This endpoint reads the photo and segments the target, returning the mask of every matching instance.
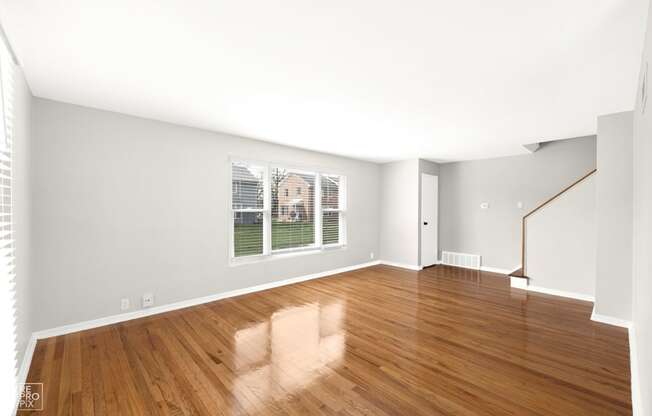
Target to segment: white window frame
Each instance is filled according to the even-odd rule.
[[[321,228],[321,222],[323,217],[323,213],[328,212],[335,212],[339,213],[339,242],[337,243],[322,245],[325,248],[336,247],[346,245],[346,210],[347,198],[346,200],[347,189],[346,176],[337,174],[332,174],[322,173],[320,176],[320,188],[321,186],[321,176],[338,177],[340,181],[339,185],[338,200],[338,208],[321,208],[321,188],[320,190],[319,199],[320,213],[319,211],[320,223],[320,242],[322,241],[323,235],[323,231]],[[341,192],[343,188],[344,192]]]
[[[268,179],[269,170],[267,164],[254,161],[234,160],[229,161],[229,196],[228,200],[229,218],[229,233],[230,237],[229,244],[229,255],[231,259],[235,258],[235,245],[234,230],[235,232],[234,222],[236,213],[252,213],[250,212],[262,213],[263,217],[263,254],[267,252],[269,243],[271,248],[271,236],[265,225],[267,222],[267,216],[272,215],[269,211],[271,196],[268,191],[269,177]],[[233,168],[233,163],[240,163],[263,168],[263,189],[264,193],[263,204],[263,208],[233,208]],[[259,256],[261,255],[253,255],[251,256],[243,256],[240,258]]]
[[[301,167],[296,167],[291,164],[264,162],[243,158],[231,157],[228,162],[229,195],[227,199],[228,205],[228,248],[229,264],[233,266],[261,261],[284,258],[299,255],[320,253],[327,250],[346,248],[346,197],[347,191],[346,176],[341,174],[328,173],[324,170]],[[293,172],[315,175],[314,227],[315,233],[314,244],[302,247],[272,250],[271,185],[271,175],[274,168],[284,169]],[[234,162],[263,168],[263,178],[264,200],[263,209],[234,209],[232,202],[233,194],[232,175]],[[236,212],[261,212],[263,216],[263,253],[246,256],[235,256],[234,216]],[[322,209],[321,180],[323,175],[340,177],[339,200],[339,209]],[[322,222],[323,212],[336,211],[340,213],[339,229],[340,239],[339,243],[322,245]]]

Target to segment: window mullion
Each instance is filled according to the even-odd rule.
[[[271,168],[269,164],[266,167],[263,180],[264,194],[263,227],[263,255],[267,255],[271,253],[272,244],[272,230],[271,207]]]
[[[321,174],[317,173],[315,181],[314,204],[314,239],[316,247],[322,248],[322,210],[321,183]]]
[[[339,212],[339,244],[344,245],[348,244],[347,243],[346,226],[346,219],[345,212],[341,210]]]
[[[235,211],[232,207],[232,201],[231,203],[232,195],[229,201],[230,208],[229,231],[229,246],[230,258],[235,258],[235,226],[234,222],[235,216]]]
[[[345,176],[340,176],[339,195],[339,235],[340,244],[347,245],[347,235],[346,212],[348,201],[347,202],[348,186],[347,181]]]

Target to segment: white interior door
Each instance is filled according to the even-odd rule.
[[[426,267],[437,263],[438,253],[438,176],[426,174],[422,174],[421,189],[421,266]]]

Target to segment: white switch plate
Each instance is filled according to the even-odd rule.
[[[523,203],[520,201],[517,202],[517,207],[518,209],[522,209],[523,207]]]
[[[489,203],[487,202],[483,202],[480,204],[480,208],[484,210],[484,209],[488,209],[489,207]]]
[[[370,255],[370,259],[374,259],[374,255],[375,256],[373,252],[371,252]]]
[[[142,306],[145,308],[150,307],[154,305],[154,295],[151,293],[144,293],[142,299]]]
[[[130,302],[128,298],[122,298],[121,301],[121,310],[128,310],[130,307]]]

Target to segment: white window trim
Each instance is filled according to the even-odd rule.
[[[228,225],[228,258],[230,266],[235,266],[298,256],[323,253],[323,252],[347,248],[346,204],[348,189],[345,175],[341,174],[329,173],[315,169],[294,167],[290,164],[265,162],[242,158],[231,157],[228,161],[229,194],[227,199]],[[272,241],[271,230],[272,226],[271,211],[271,173],[273,168],[279,168],[302,173],[315,174],[315,209],[314,219],[315,241],[313,245],[294,248],[271,250]],[[264,169],[263,179],[264,197],[263,209],[233,209],[232,203],[233,191],[232,182],[232,163],[241,163],[256,166]],[[234,223],[234,212],[263,212],[263,254],[235,257]],[[321,176],[335,176],[340,177],[339,209],[321,209]],[[340,212],[339,243],[322,245],[322,220],[323,212]]]
[[[267,222],[265,217],[269,214],[266,210],[269,205],[268,197],[271,198],[268,194],[267,185],[269,181],[267,177],[269,170],[267,164],[258,162],[233,159],[229,161],[229,185],[228,210],[229,214],[228,218],[229,224],[228,228],[229,232],[229,240],[228,244],[229,250],[229,259],[235,258],[234,219],[236,212],[246,213],[247,212],[258,212],[262,213],[264,218],[263,223],[263,253],[266,252],[268,241],[271,247],[271,237],[265,228]],[[264,201],[262,209],[256,208],[233,208],[233,195],[232,164],[239,162],[244,163],[264,168],[263,172]]]
[[[344,192],[340,192],[338,196],[339,207],[337,209],[331,208],[321,208],[321,189],[319,198],[320,204],[319,218],[320,224],[320,243],[322,242],[322,238],[321,222],[324,212],[339,212],[339,233],[340,241],[337,243],[322,245],[322,247],[327,248],[333,247],[346,246],[347,242],[347,229],[346,212],[348,188],[346,176],[337,174],[327,173],[320,173],[320,187],[321,185],[321,176],[337,176],[340,180],[340,189],[344,189]]]

